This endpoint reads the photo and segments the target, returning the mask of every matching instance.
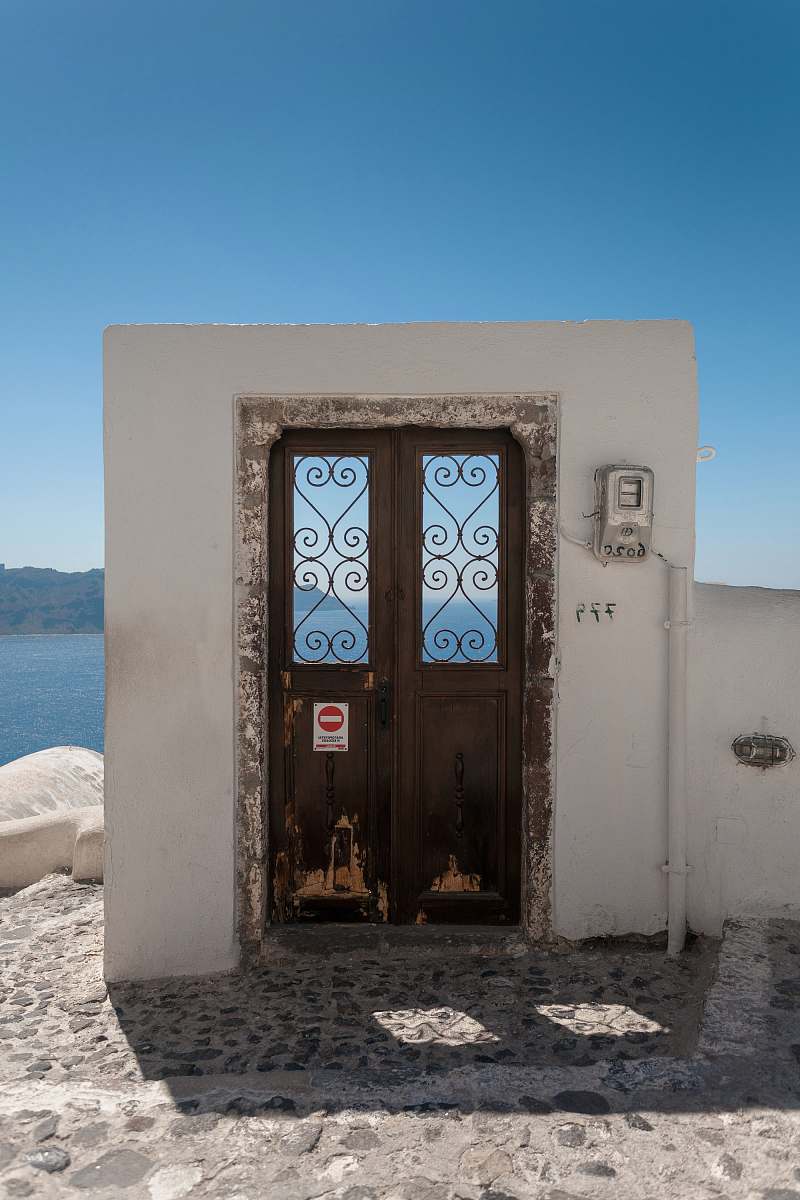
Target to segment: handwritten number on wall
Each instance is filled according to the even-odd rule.
[[[601,621],[601,612],[607,615],[608,620],[613,620],[617,602],[606,602],[604,606],[601,602],[590,602],[588,609],[587,621],[593,617],[598,625]],[[581,623],[582,618],[587,615],[587,605],[584,603],[579,603],[576,607],[576,616],[578,623]]]
[[[646,554],[646,550],[644,545],[640,542],[637,546],[618,545],[615,547],[610,544],[605,544],[602,549],[603,556],[614,557],[643,558]]]

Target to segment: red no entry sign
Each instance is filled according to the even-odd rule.
[[[344,725],[344,714],[341,708],[336,705],[326,705],[320,709],[317,717],[320,728],[327,732],[336,732]]]
[[[314,703],[313,736],[313,751],[348,750],[349,705],[345,703],[327,703]]]

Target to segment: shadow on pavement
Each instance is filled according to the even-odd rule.
[[[632,1069],[656,1080],[675,1059],[684,1065],[695,1046],[704,995],[715,963],[715,944],[698,940],[683,958],[671,963],[658,948],[639,944],[580,949],[573,953],[494,955],[455,953],[419,957],[404,951],[379,955],[304,953],[242,974],[141,984],[111,984],[108,993],[145,1079],[164,1081],[181,1107],[191,1110],[304,1112],[317,1107],[385,1107],[418,1112],[474,1109],[605,1112],[626,1089],[625,1079]],[[602,1096],[595,1088],[604,1077],[606,1090]]]

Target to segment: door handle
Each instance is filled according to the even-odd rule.
[[[389,724],[390,714],[390,694],[391,686],[389,680],[384,678],[379,681],[378,690],[378,704],[379,722],[382,728],[387,728]]]
[[[464,796],[464,756],[462,752],[457,752],[455,756],[455,761],[454,765],[456,785],[455,790],[456,818],[455,830],[458,837],[462,836],[464,828],[464,818],[463,814]]]
[[[335,793],[334,779],[335,765],[335,754],[331,752],[326,753],[325,767],[326,789],[326,825],[329,836],[333,831],[335,824],[334,815]]]

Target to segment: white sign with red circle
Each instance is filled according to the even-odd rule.
[[[345,703],[324,702],[314,704],[313,725],[313,751],[348,751],[349,704]]]

